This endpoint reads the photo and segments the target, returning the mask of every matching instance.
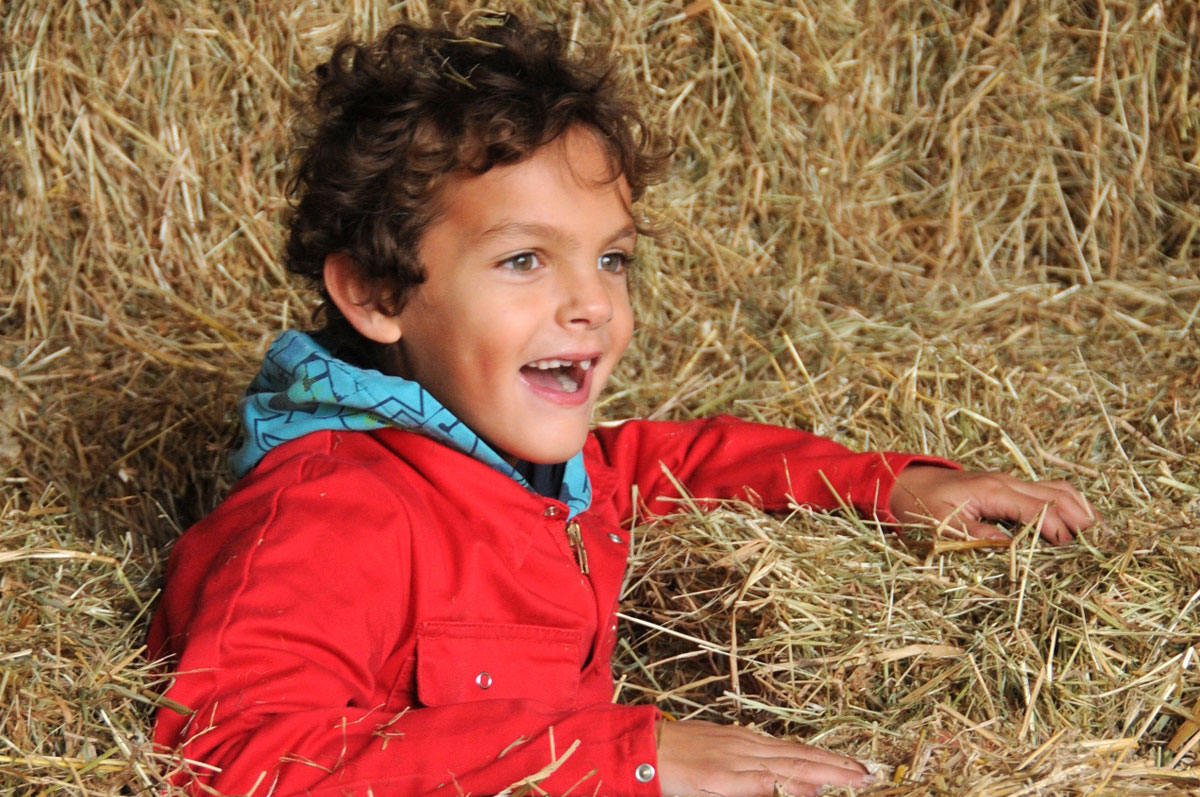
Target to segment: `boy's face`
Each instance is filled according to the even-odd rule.
[[[611,180],[610,158],[588,130],[574,128],[519,163],[495,167],[482,174],[453,178],[438,196],[443,213],[427,228],[418,251],[428,278],[409,297],[398,319],[401,337],[395,348],[395,372],[416,381],[504,456],[542,463],[564,462],[583,448],[593,404],[630,340],[633,323],[625,270],[637,242],[626,179]]]

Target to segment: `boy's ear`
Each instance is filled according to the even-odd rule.
[[[397,342],[401,336],[399,317],[387,311],[370,280],[366,279],[351,257],[346,252],[334,252],[326,256],[323,269],[324,286],[330,298],[350,324],[365,338],[379,343],[390,344]]]

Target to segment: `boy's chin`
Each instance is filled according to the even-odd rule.
[[[553,439],[537,441],[512,441],[509,446],[492,444],[493,448],[507,461],[511,464],[518,460],[538,464],[557,464],[569,460],[582,450],[587,436],[587,432],[585,428],[582,433],[566,435],[553,435]]]

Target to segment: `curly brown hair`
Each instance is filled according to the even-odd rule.
[[[321,279],[328,254],[345,251],[376,289],[375,299],[397,314],[411,290],[425,280],[417,252],[421,235],[438,213],[436,194],[450,175],[465,170],[476,173],[526,158],[576,124],[594,129],[611,156],[615,176],[627,179],[634,201],[661,175],[668,151],[622,92],[611,60],[601,51],[578,48],[551,25],[525,23],[511,14],[484,11],[438,26],[395,25],[374,42],[342,41],[327,62],[316,68],[305,108],[296,125],[297,166],[288,188],[294,200],[285,255],[286,268],[314,280],[324,300],[317,313],[325,319],[324,335],[337,356],[372,368],[382,364],[382,346],[359,336],[330,299]]]

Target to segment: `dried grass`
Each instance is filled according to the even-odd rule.
[[[1064,550],[1041,546],[1033,529],[1018,529],[1011,549],[972,549],[928,535],[898,536],[847,517],[769,517],[744,506],[680,515],[641,528],[624,611],[629,642],[620,655],[623,699],[657,701],[671,713],[758,723],[889,764],[895,777],[872,794],[1200,794],[1200,632],[1200,7],[1188,1],[935,2],[710,0],[616,4],[601,0],[559,16],[584,40],[611,41],[629,64],[644,103],[680,145],[671,179],[648,198],[667,233],[643,254],[637,284],[640,333],[600,412],[605,416],[689,417],[717,412],[811,428],[861,447],[923,450],[1036,477],[1070,477],[1094,499],[1107,524]],[[299,80],[346,28],[370,35],[399,17],[428,18],[441,4],[261,4],[13,2],[3,12],[0,46],[0,392],[0,791],[19,794],[149,792],[168,767],[146,744],[157,676],[139,652],[166,545],[223,494],[232,405],[276,329],[306,322],[313,298],[289,285],[278,264],[289,101]]]

